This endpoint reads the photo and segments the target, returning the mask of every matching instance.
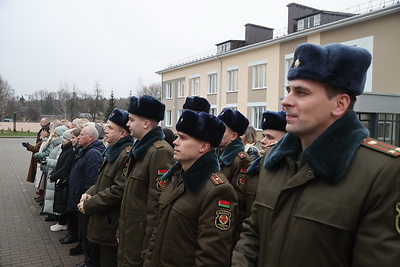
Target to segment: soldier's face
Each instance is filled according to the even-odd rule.
[[[123,132],[123,128],[111,121],[108,121],[106,125],[104,133],[105,133],[105,140],[108,144],[110,146],[114,145],[119,139],[123,137],[122,132]]]
[[[320,82],[309,80],[298,79],[290,81],[287,89],[288,95],[283,99],[282,104],[286,111],[286,119],[287,123],[286,128],[287,132],[297,135],[304,141],[309,144],[332,124],[337,119],[334,115],[334,111],[337,106],[336,105],[337,96],[336,96],[329,100],[323,84]]]
[[[141,139],[144,135],[144,133],[145,119],[135,114],[131,114],[131,112],[129,115],[129,119],[127,123],[127,125],[129,128],[130,132],[132,136],[138,139]]]
[[[276,142],[280,140],[286,133],[286,132],[276,130],[272,129],[267,129],[262,131],[264,132],[262,133],[263,137],[261,141],[262,145],[262,149],[265,153],[265,151],[271,144]]]
[[[178,132],[176,133],[177,137],[176,140],[172,143],[176,146],[174,146],[174,159],[179,162],[183,165],[187,165],[191,166],[191,164],[195,162],[202,154],[201,152],[203,146],[205,142],[197,139],[186,134],[182,132]]]

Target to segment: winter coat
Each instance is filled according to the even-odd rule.
[[[62,150],[61,151],[62,141],[62,137],[52,138],[52,148],[47,158],[46,159],[46,164],[41,164],[48,169],[46,171],[48,175],[55,169],[57,162]],[[55,183],[53,182],[46,181],[46,184],[44,196],[43,213],[52,214],[56,214],[53,210],[54,201]]]
[[[37,168],[37,160],[33,157],[33,153],[34,154],[38,152],[42,142],[42,140],[38,140],[40,141],[34,145],[29,144],[26,148],[28,151],[32,152],[32,155],[31,159],[27,176],[26,181],[31,182],[31,183],[34,182],[36,174]]]
[[[400,264],[400,149],[366,137],[368,132],[360,123],[355,113],[349,113],[335,122],[308,147],[302,153],[300,139],[292,134],[288,134],[276,144],[268,154],[261,169],[256,198],[252,210],[250,218],[244,221],[243,232],[233,254],[233,266],[306,266],[310,267],[331,266],[377,266],[394,267]]]
[[[101,141],[97,140],[88,145],[87,147],[79,149],[75,155],[70,174],[68,184],[68,190],[67,211],[78,211],[77,206],[80,200],[82,194],[84,193],[96,182],[98,174],[102,161],[102,154],[105,148],[104,144]]]
[[[129,152],[134,142],[133,137],[129,135],[121,139],[113,145],[108,147],[104,153],[105,159],[101,167],[96,183],[85,192],[92,196],[83,202],[84,210],[87,215],[91,215],[88,224],[88,239],[93,242],[107,246],[117,246],[116,235],[120,213],[120,208],[124,187],[124,182],[123,173],[127,173],[129,158]]]
[[[150,251],[146,258],[146,266],[229,266],[233,242],[233,233],[235,226],[237,214],[237,197],[234,189],[227,179],[219,170],[218,158],[215,151],[210,151],[200,157],[185,173],[179,163],[175,164],[162,179],[166,183],[160,197],[160,213],[159,222],[152,239],[152,243]],[[151,263],[147,263],[147,258],[152,258]]]
[[[62,150],[57,162],[55,170],[49,174],[49,178],[52,182],[56,183],[55,186],[55,193],[53,209],[55,212],[64,213],[66,209],[66,202],[68,195],[68,178],[72,165],[73,158],[74,154],[74,150],[71,142],[66,143],[68,144],[63,144],[61,148]],[[60,180],[57,184],[57,180]]]
[[[250,157],[244,150],[245,148],[242,142],[241,138],[237,138],[237,139],[228,144],[222,152],[219,158],[221,168],[221,172],[223,173],[234,188],[236,192],[238,201],[238,205],[240,206],[244,200],[245,196],[245,187],[244,189],[245,181],[245,174],[252,161]],[[239,234],[241,230],[241,224],[237,224],[237,228],[235,232],[235,240],[237,241],[239,238]],[[237,212],[238,220],[242,222],[243,214]]]
[[[50,140],[50,143],[48,143],[48,137],[44,138],[39,150],[40,151],[36,153],[32,156],[39,162],[40,162],[46,159],[49,156],[50,152],[53,148],[53,144]],[[47,173],[48,169],[49,168],[45,165],[47,164],[42,164],[40,163],[40,170],[43,172]]]
[[[163,139],[164,137],[161,127],[157,127],[148,132],[141,140],[136,141],[130,152],[130,158],[128,174],[126,178],[121,208],[118,230],[119,243],[118,248],[118,266],[142,266],[145,253],[149,245],[150,238],[157,221],[158,211],[159,206],[158,201],[162,186],[159,179],[173,164],[173,150],[169,144]]]

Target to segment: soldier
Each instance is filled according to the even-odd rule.
[[[176,125],[178,138],[174,142],[174,159],[178,161],[162,178],[164,189],[160,197],[160,214],[158,226],[152,240],[152,253],[147,254],[145,266],[228,266],[230,262],[231,249],[233,244],[232,233],[234,227],[237,208],[237,203],[235,191],[226,178],[220,171],[218,160],[215,150],[219,145],[225,130],[224,124],[214,116],[204,112],[196,112],[189,110],[184,110]]]
[[[220,154],[219,159],[222,172],[233,186],[237,194],[239,207],[245,196],[245,191],[244,186],[245,182],[244,178],[247,170],[252,161],[249,155],[244,150],[245,148],[240,137],[246,130],[249,124],[249,122],[247,118],[237,110],[232,110],[228,108],[224,108],[218,116],[219,119],[224,122],[226,129],[220,145]],[[235,240],[238,240],[241,227],[241,223],[244,214],[239,213],[237,218],[239,222],[237,231],[235,231]]]
[[[169,144],[164,140],[164,135],[162,129],[158,125],[159,121],[164,120],[165,105],[151,96],[145,95],[138,98],[132,95],[128,109],[129,115],[129,120],[127,124],[132,136],[137,139],[130,152],[130,161],[121,206],[121,213],[119,221],[118,236],[119,240],[118,251],[118,266],[142,266],[144,257],[149,244],[149,240],[157,220],[158,210],[158,200],[163,184],[159,179],[173,165],[173,150]]]
[[[120,208],[124,187],[125,177],[127,170],[129,158],[129,151],[132,146],[134,141],[127,126],[129,113],[126,111],[115,108],[109,116],[105,129],[105,140],[108,145],[104,153],[104,160],[99,173],[96,183],[91,187],[82,196],[78,208],[82,214],[90,215],[88,226],[88,239],[93,242],[99,244],[100,252],[100,264],[104,267],[110,267],[117,266],[117,245],[116,234],[120,212]]]
[[[274,112],[276,111],[265,111],[262,118],[261,127],[263,131],[263,138],[261,141],[263,154],[265,154],[265,151],[276,144],[286,133],[286,112],[284,111]],[[244,215],[242,219],[244,219],[250,216],[251,208],[253,204],[255,197],[258,183],[259,175],[260,162],[263,162],[263,158],[259,157],[250,165],[246,173],[245,178],[245,196],[244,200],[239,208],[242,215],[243,213]]]
[[[295,51],[293,63],[288,72],[287,94],[282,103],[286,111],[287,133],[268,153],[260,171],[260,178],[256,197],[249,219],[245,220],[241,237],[233,253],[233,266],[389,266],[394,267],[399,265],[400,259],[400,149],[369,138],[367,129],[362,125],[353,109],[356,97],[363,93],[367,70],[371,62],[371,54],[363,48],[338,44],[320,45],[306,43],[298,46]]]

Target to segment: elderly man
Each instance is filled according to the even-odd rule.
[[[89,220],[88,229],[88,239],[94,243],[99,244],[100,252],[100,266],[109,267],[117,266],[117,245],[116,234],[120,212],[120,208],[124,187],[125,178],[129,156],[129,151],[132,146],[134,141],[127,126],[129,113],[126,111],[115,108],[109,116],[105,129],[105,140],[108,145],[104,153],[104,161],[100,168],[100,172],[95,185],[91,186],[82,196],[77,208],[84,214],[91,215]]]
[[[127,124],[132,136],[137,139],[130,152],[130,159],[121,206],[121,213],[119,221],[118,236],[119,240],[118,253],[118,266],[142,266],[145,254],[149,244],[149,240],[157,220],[159,203],[158,202],[159,197],[163,185],[160,181],[160,177],[172,166],[173,160],[173,151],[171,147],[164,139],[164,135],[162,130],[158,123],[164,119],[165,105],[151,96],[145,95],[138,98],[132,96],[128,110],[129,114],[129,120]]]
[[[220,170],[217,156],[215,150],[220,143],[225,130],[224,124],[214,116],[204,112],[196,112],[189,110],[184,110],[176,125],[178,137],[174,142],[174,159],[178,161],[162,178],[165,187],[160,197],[160,219],[153,239],[152,252],[148,254],[146,259],[152,259],[145,266],[229,266],[231,251],[233,243],[233,232],[235,228],[237,207],[237,199],[234,189]]]
[[[400,175],[400,166],[399,149],[372,139],[368,137],[368,131],[359,121],[353,109],[356,96],[362,94],[367,70],[371,62],[371,54],[363,48],[338,44],[320,45],[307,43],[298,46],[295,51],[293,64],[288,72],[287,94],[282,103],[286,111],[287,133],[269,152],[260,171],[259,185],[250,218],[245,220],[241,239],[234,250],[232,262],[234,266],[377,266],[395,267],[399,265],[400,259]]]

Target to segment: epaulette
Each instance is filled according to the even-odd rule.
[[[126,153],[128,153],[128,155],[132,147],[133,146],[129,145],[126,147],[125,148]]]
[[[162,148],[163,147],[163,143],[162,145],[161,141],[157,141],[154,143],[152,144],[154,145],[156,149]]]
[[[368,138],[370,137],[367,138],[366,137],[362,143],[362,145],[380,152],[396,157],[400,156],[400,147],[396,147],[391,145],[372,138]]]
[[[215,185],[223,184],[225,182],[215,173],[213,173],[210,177],[210,179],[213,183]]]
[[[238,155],[240,159],[245,159],[246,158],[246,154],[242,151],[238,152],[237,156]]]

